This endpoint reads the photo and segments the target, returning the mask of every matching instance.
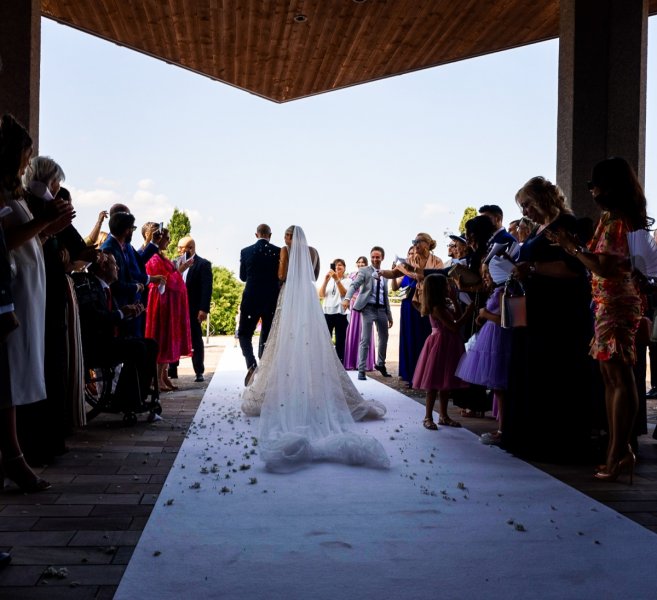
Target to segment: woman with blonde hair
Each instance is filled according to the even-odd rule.
[[[444,267],[442,259],[434,255],[433,251],[436,247],[437,243],[428,233],[419,232],[412,241],[414,249],[414,253],[408,255],[407,260],[398,264],[391,270],[381,270],[381,276],[391,279],[397,278],[405,275],[416,281],[416,289],[413,301],[414,308],[420,309],[423,288],[425,275],[425,270],[438,270]]]
[[[588,355],[588,343],[591,333],[590,289],[585,268],[580,261],[552,242],[549,233],[562,230],[576,235],[577,220],[568,207],[560,188],[543,177],[533,177],[516,193],[516,201],[525,216],[538,224],[521,247],[513,276],[523,284],[526,296],[527,326],[513,329],[509,385],[504,406],[502,446],[523,457],[548,462],[579,462],[588,458],[590,431],[591,384],[592,362]]]

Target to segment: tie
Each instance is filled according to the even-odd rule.
[[[379,272],[379,278],[377,279],[376,298],[376,306],[378,307],[382,306],[381,299],[381,276]]]
[[[105,290],[106,302],[108,310],[112,311],[112,296],[111,291],[109,287],[108,286]]]

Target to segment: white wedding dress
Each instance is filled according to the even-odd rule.
[[[382,418],[387,410],[379,401],[363,399],[344,369],[331,342],[322,309],[317,296],[310,254],[303,230],[297,226],[293,233],[286,283],[280,293],[275,317],[263,356],[251,384],[244,390],[242,411],[249,416],[260,415],[259,452],[269,471],[278,472],[292,471],[309,462],[319,460],[382,468],[389,467],[389,460],[381,444],[373,437],[354,433],[354,420]]]

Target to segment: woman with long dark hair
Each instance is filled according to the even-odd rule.
[[[551,237],[576,258],[592,273],[592,291],[594,307],[594,333],[590,353],[599,363],[604,385],[609,434],[606,462],[595,474],[596,479],[615,481],[622,472],[628,471],[631,484],[635,460],[635,456],[629,443],[638,408],[638,399],[633,367],[637,359],[635,340],[642,314],[642,306],[639,288],[633,275],[627,233],[648,228],[653,222],[646,215],[646,200],[641,186],[632,168],[624,158],[612,157],[599,162],[593,169],[589,187],[594,200],[603,211],[592,239],[586,248],[581,247],[575,237],[562,230]]]

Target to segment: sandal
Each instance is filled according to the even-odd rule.
[[[458,428],[462,427],[461,423],[452,419],[448,416],[444,416],[446,417],[439,417],[438,424],[440,425],[453,427]]]
[[[2,461],[2,468],[4,472],[4,477],[10,480],[24,493],[34,493],[46,490],[50,488],[51,484],[47,481],[35,475],[27,464],[24,459],[24,455],[22,453],[17,456],[10,459],[6,459]],[[22,462],[23,469],[17,460]]]
[[[431,430],[437,430],[438,428],[431,418],[427,417],[425,417],[423,421],[423,424],[424,428]]]

